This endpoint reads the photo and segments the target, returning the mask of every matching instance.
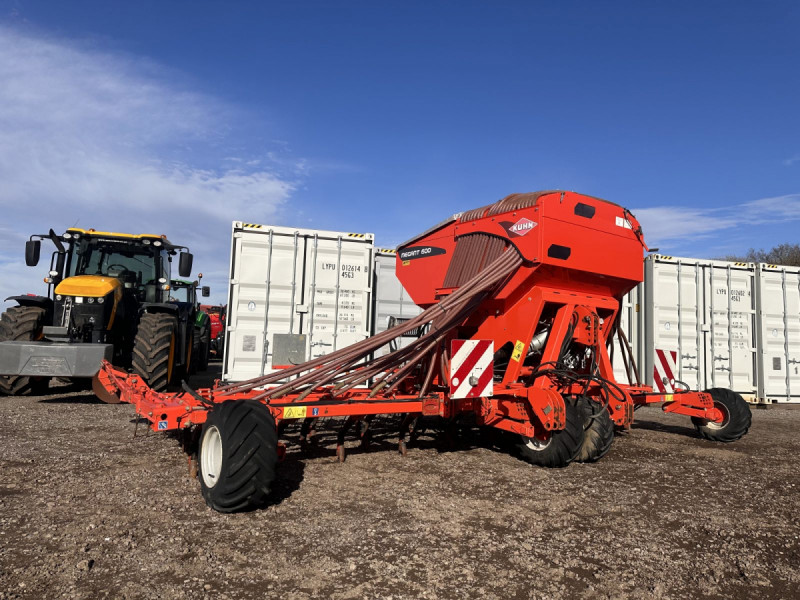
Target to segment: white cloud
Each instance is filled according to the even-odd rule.
[[[741,205],[741,213],[740,218],[743,223],[750,223],[759,224],[780,221],[793,220],[791,221],[800,220],[800,194],[791,194],[780,196],[761,199],[747,202]]]
[[[782,161],[783,166],[791,166],[796,163],[800,163],[800,154],[795,154],[795,155],[789,158]]]
[[[674,242],[683,240],[709,238],[721,232],[741,227],[791,221],[800,221],[800,194],[789,194],[784,196],[765,198],[719,208],[700,208],[681,206],[663,206],[634,209],[633,213],[642,225],[645,238],[649,245],[654,246],[668,242]]]
[[[173,242],[191,246],[195,256],[196,270],[202,270],[214,289],[214,300],[223,300],[227,281],[230,221],[277,222],[280,210],[296,187],[295,178],[304,171],[303,160],[282,158],[274,146],[232,157],[229,147],[242,146],[230,133],[253,116],[179,82],[182,77],[148,61],[116,54],[75,42],[22,32],[0,25],[0,248],[0,298],[39,286],[46,267],[24,269],[23,242],[31,233],[44,233],[52,226],[57,232],[74,225],[117,231],[166,233]]]

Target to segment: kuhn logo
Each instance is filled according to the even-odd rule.
[[[514,234],[518,236],[522,236],[526,234],[534,228],[538,224],[526,218],[522,218],[509,227],[507,229],[509,233]]]

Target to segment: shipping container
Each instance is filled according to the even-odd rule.
[[[642,299],[644,331],[643,350],[645,382],[659,391],[669,393],[684,386],[701,390],[717,387],[730,388],[752,401],[758,398],[758,364],[756,348],[756,321],[755,264],[652,255],[645,259],[645,278]]]
[[[233,221],[227,319],[222,379],[226,381],[241,381],[272,372],[277,368],[310,360],[370,336],[372,302],[373,252],[373,234],[324,231],[252,224]]]
[[[619,327],[622,331],[627,342],[627,350],[623,348],[619,336],[615,336],[610,353],[616,381],[621,383],[646,384],[647,382],[641,367],[644,363],[642,337],[643,339],[643,313],[640,298],[643,293],[642,283],[623,297],[622,301]],[[640,380],[636,382],[635,369],[639,373]],[[633,359],[632,363],[629,358],[628,351]]]
[[[769,402],[800,402],[800,268],[776,265],[758,264],[757,271],[758,341],[759,385],[759,396]]]
[[[376,248],[373,282],[373,320],[371,334],[375,335],[393,326],[420,314],[421,310],[411,299],[396,276],[396,250],[390,249]],[[395,340],[376,351],[375,356],[381,356],[389,352],[393,348],[402,347],[412,340],[413,335]]]

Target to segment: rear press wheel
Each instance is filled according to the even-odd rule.
[[[28,306],[15,306],[7,309],[0,317],[0,341],[31,341],[40,339],[44,320],[45,310],[41,308]],[[49,378],[21,376],[0,376],[0,394],[12,396],[35,395],[45,393],[49,384]]]
[[[255,509],[261,507],[266,503],[275,475],[277,463],[277,431],[275,421],[269,410],[258,401],[233,400],[222,403],[210,411],[202,432],[199,449],[199,463],[202,494],[209,507],[220,512],[229,513]]]
[[[582,408],[567,401],[565,405],[566,411],[566,424],[564,429],[552,432],[546,437],[542,438],[519,436],[520,440],[517,447],[523,459],[533,464],[551,468],[565,467],[576,458],[581,448],[584,438],[584,413]]]
[[[720,424],[703,419],[692,417],[692,421],[700,435],[704,438],[712,441],[731,442],[738,440],[746,434],[751,424],[752,416],[749,406],[740,395],[728,389],[722,388],[713,388],[705,391],[712,396],[714,407],[720,410],[723,415],[723,420]]]
[[[584,418],[584,438],[575,460],[579,462],[596,462],[606,455],[610,449],[614,438],[614,424],[607,409],[598,403],[586,398],[579,398],[577,406],[583,410]]]
[[[165,391],[173,376],[176,354],[176,320],[172,315],[163,313],[146,313],[141,316],[136,336],[134,340],[132,365],[134,372],[140,375],[151,388],[156,391]]]

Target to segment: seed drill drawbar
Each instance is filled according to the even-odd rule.
[[[616,428],[630,428],[636,406],[662,402],[664,411],[688,416],[705,439],[729,443],[743,437],[752,422],[749,407],[737,393],[721,388],[660,394],[641,384],[623,334],[618,328],[621,297],[642,280],[644,243],[640,225],[631,213],[616,204],[571,192],[549,191],[511,195],[493,204],[458,214],[398,247],[396,272],[408,294],[424,311],[416,317],[371,338],[310,361],[244,382],[176,393],[156,393],[141,378],[104,363],[94,386],[101,399],[132,403],[154,431],[200,431],[198,455],[199,479],[207,505],[223,513],[251,509],[266,504],[283,448],[278,435],[288,420],[303,420],[303,434],[315,418],[344,417],[337,453],[344,460],[344,434],[356,421],[367,423],[375,414],[403,414],[399,446],[404,453],[409,429],[418,416],[437,416],[449,421],[469,416],[478,425],[502,430],[515,441],[520,455],[530,463],[561,468],[573,461],[597,461],[609,451]],[[629,383],[616,382],[609,353],[615,335],[620,338]],[[413,342],[379,358],[373,352],[396,337],[418,332]]]

